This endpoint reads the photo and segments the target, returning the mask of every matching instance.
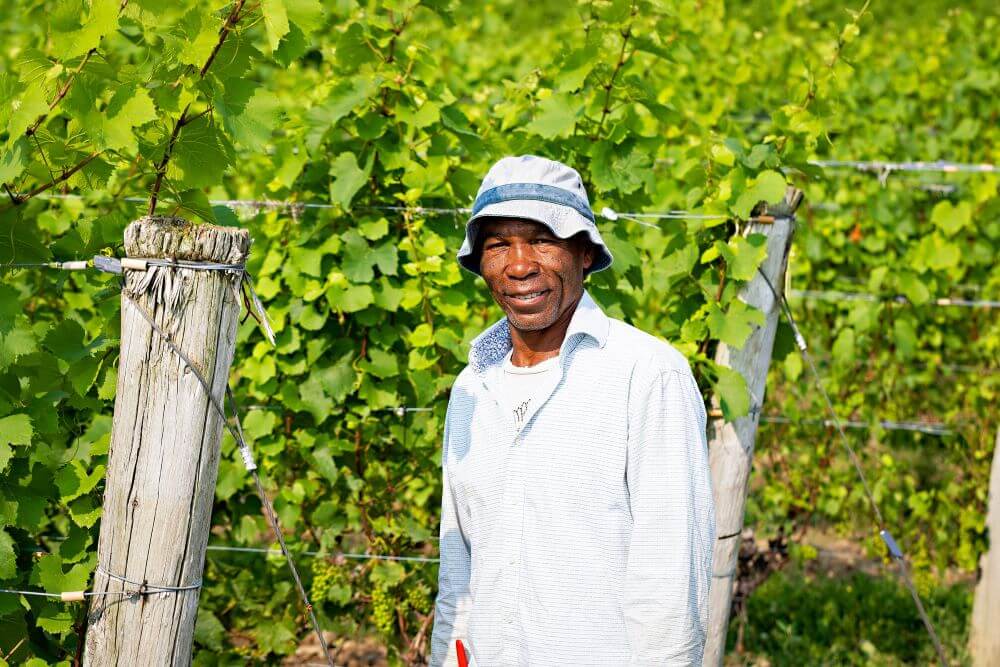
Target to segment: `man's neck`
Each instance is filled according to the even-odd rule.
[[[521,330],[511,325],[510,330],[513,351],[511,361],[514,366],[532,366],[558,355],[572,319],[582,297],[582,292],[572,305],[565,310],[550,327],[540,330]]]

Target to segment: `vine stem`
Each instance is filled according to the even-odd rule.
[[[188,119],[187,113],[190,108],[190,102],[182,112],[175,123],[162,158],[156,166],[156,177],[150,195],[150,200],[148,208],[148,215],[154,215],[158,201],[158,196],[161,189],[167,166],[181,130],[184,126],[211,111],[211,105],[205,110]],[[245,0],[236,0],[232,8],[219,32],[219,37],[205,63],[199,71],[199,78],[204,78],[228,36],[240,19]]]
[[[829,70],[832,70],[840,58],[844,47],[846,43],[842,31],[838,38],[834,51],[826,65]],[[802,110],[806,110],[815,98],[816,92],[813,83],[810,83],[805,97],[800,105]],[[867,0],[849,25],[857,26],[863,16],[867,13],[872,0]],[[775,147],[778,153],[781,153],[787,143],[788,136],[784,135],[776,143]]]
[[[47,119],[49,114],[68,93],[76,79],[77,76],[83,69],[92,56],[97,52],[97,48],[93,47],[87,51],[79,65],[71,72],[67,80],[57,93],[56,97],[49,103],[49,110],[39,116],[25,132],[25,136],[31,136],[35,134],[40,126]],[[118,11],[120,15],[128,5],[128,0],[122,0]]]
[[[426,323],[433,329],[433,317],[431,312],[428,294],[423,272],[421,271],[418,275],[421,288],[422,298],[422,309]],[[424,261],[417,247],[417,242],[412,229],[412,217],[410,211],[407,210],[403,213],[405,229],[415,257],[418,262]]]
[[[202,68],[199,73],[200,78],[204,78],[207,72],[223,45],[229,33],[240,19],[240,13],[245,3],[245,0],[237,0],[223,25],[220,29],[219,38]]]
[[[49,111],[40,115],[25,132],[25,136],[33,136],[41,125],[48,117],[49,114],[68,93],[78,75],[96,51],[96,47],[88,50],[80,63],[70,74],[67,80],[59,90],[56,96],[49,104]]]
[[[10,191],[5,185],[5,189],[13,202],[0,210],[1,211],[6,210],[13,206],[19,205],[25,201],[67,180],[101,154],[101,151],[95,151],[69,169],[63,171],[59,177],[53,179],[46,183],[36,187],[24,195],[19,195]]]
[[[595,141],[600,138],[604,123],[611,110],[611,98],[615,80],[617,76],[627,60],[625,54],[627,45],[632,33],[632,27],[631,22],[622,33],[623,40],[616,65],[607,84],[605,84],[605,98],[602,108],[602,112],[594,138]],[[636,13],[636,7],[633,1],[631,11],[633,17]]]
[[[398,25],[396,24],[391,10],[388,17],[392,26],[391,31],[393,35],[390,40],[388,47],[388,55],[383,57],[384,63],[389,64],[394,63],[396,59],[395,54],[398,39],[408,24],[411,18],[411,13],[405,14]],[[391,115],[388,104],[389,87],[383,87],[381,93],[380,112],[383,116],[387,116]],[[397,75],[397,81],[400,86],[409,75],[411,69],[408,68],[405,76],[401,78]],[[412,67],[412,60],[409,66]]]
[[[719,278],[719,284],[714,299],[717,304],[721,303],[721,301],[726,282],[726,264],[724,259],[721,264]],[[707,333],[699,347],[699,354],[706,354],[711,337],[709,332]]]
[[[174,126],[163,155],[161,159],[155,166],[156,176],[150,196],[150,201],[148,209],[148,215],[152,216],[155,212],[159,193],[166,170],[167,163],[168,163],[180,132],[185,122],[185,118],[190,105],[188,104],[182,112]]]

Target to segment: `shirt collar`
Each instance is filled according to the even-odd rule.
[[[469,354],[469,363],[477,373],[481,373],[487,368],[502,361],[512,346],[508,319],[503,318],[492,325],[472,341]],[[576,308],[560,349],[560,355],[569,343],[577,337],[590,335],[602,349],[606,343],[610,327],[610,320],[585,290]]]

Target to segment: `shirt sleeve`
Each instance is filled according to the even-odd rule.
[[[469,587],[471,572],[471,554],[469,542],[461,526],[460,515],[451,487],[447,462],[449,414],[446,418],[442,460],[443,484],[439,549],[440,556],[438,586],[432,635],[430,667],[458,667],[455,643],[456,639],[466,640],[468,614],[471,606]]]
[[[697,384],[689,370],[659,370],[647,367],[636,372],[629,404],[629,435],[626,476],[633,525],[630,541],[625,581],[624,610],[627,632],[632,651],[631,666],[701,665],[706,635],[708,596],[715,531],[714,507],[708,461],[705,408]]]

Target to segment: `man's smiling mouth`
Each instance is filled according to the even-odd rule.
[[[542,295],[548,292],[550,290],[541,290],[533,292],[521,294],[515,294],[509,295],[513,298],[519,300],[530,300],[537,297]]]
[[[552,290],[546,289],[536,291],[516,294],[510,293],[506,294],[507,298],[515,302],[528,303],[549,293]]]

